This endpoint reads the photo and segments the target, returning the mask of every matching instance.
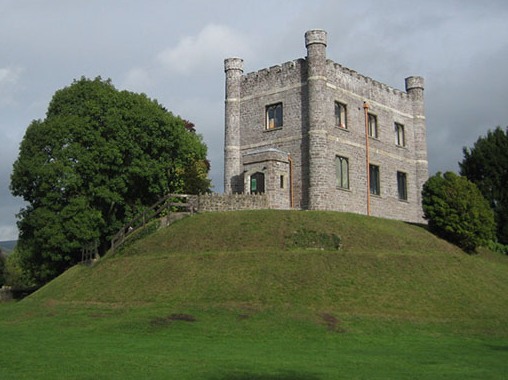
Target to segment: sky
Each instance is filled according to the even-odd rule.
[[[458,171],[458,162],[463,159],[463,146],[471,147],[477,139],[496,127],[508,126],[508,2],[504,0],[278,0],[141,0],[0,0],[0,241],[17,239],[16,215],[24,205],[22,200],[11,195],[9,190],[10,176],[26,129],[32,120],[43,119],[53,93],[83,76],[110,78],[117,89],[144,93],[157,100],[173,113],[193,122],[207,145],[212,167],[210,175],[216,192],[223,191],[224,59],[228,57],[243,57],[245,73],[306,56],[303,33],[314,28],[328,31],[327,57],[334,61],[397,89],[404,89],[404,78],[414,75],[424,76],[429,172]]]

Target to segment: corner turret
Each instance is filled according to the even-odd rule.
[[[324,209],[328,198],[328,193],[330,186],[329,174],[325,168],[328,168],[329,158],[327,144],[327,120],[326,118],[329,113],[327,109],[330,105],[327,100],[326,55],[327,33],[323,30],[310,30],[305,33],[305,42],[307,50],[307,80],[308,102],[308,124],[307,128],[308,154],[308,170],[307,174],[308,180],[308,191],[307,208],[315,210]]]
[[[241,159],[240,148],[240,108],[241,86],[241,80],[243,73],[243,59],[239,58],[229,58],[224,60],[224,66],[226,79],[225,98],[225,132],[224,155],[224,194],[239,193],[243,191]]]

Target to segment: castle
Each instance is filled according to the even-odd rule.
[[[334,210],[370,215],[420,223],[424,222],[421,204],[421,189],[428,177],[428,170],[423,90],[423,77],[409,77],[405,79],[405,92],[397,90],[357,73],[326,58],[327,34],[324,30],[311,30],[305,33],[307,57],[247,74],[243,74],[243,61],[240,57],[225,59],[226,92],[225,97],[225,154],[224,193],[266,194],[270,208],[279,209]]]

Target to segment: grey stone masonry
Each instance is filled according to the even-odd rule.
[[[265,194],[270,208],[285,209],[306,209],[343,211],[424,223],[421,201],[421,190],[428,174],[423,78],[416,76],[405,78],[405,91],[398,90],[367,77],[326,58],[328,36],[324,30],[312,30],[305,33],[306,57],[247,74],[243,73],[243,60],[239,58],[225,59],[226,87],[225,112],[225,193]]]
[[[241,210],[264,209],[269,209],[270,205],[266,194],[253,195],[249,194],[203,194],[199,195],[188,195],[188,201],[194,212],[211,212],[234,211]]]

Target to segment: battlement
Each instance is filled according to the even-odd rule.
[[[398,89],[392,87],[369,77],[361,74],[356,71],[342,65],[334,62],[331,60],[327,60],[328,67],[334,71],[348,76],[358,81],[366,83],[366,84],[380,89],[387,92],[404,98],[408,98],[408,93]]]
[[[354,70],[335,62],[331,59],[327,59],[327,69],[332,73],[345,75],[357,81],[376,88],[391,94],[407,99],[409,98],[409,91],[413,89],[423,89],[423,78],[416,76],[405,78],[406,87],[406,91],[398,89],[376,80],[368,76],[361,74]],[[287,78],[291,75],[302,72],[306,65],[306,59],[299,58],[294,60],[288,61],[281,64],[262,69],[242,75],[242,83],[247,84],[250,82],[258,82],[272,79],[273,78]],[[328,78],[329,82],[333,78]],[[297,79],[301,79],[300,75]],[[235,63],[239,63],[237,60]]]
[[[256,80],[261,80],[267,77],[275,75],[292,74],[297,70],[301,70],[305,63],[305,59],[300,58],[277,65],[272,66],[268,68],[261,69],[257,71],[248,73],[243,76],[243,81]]]

